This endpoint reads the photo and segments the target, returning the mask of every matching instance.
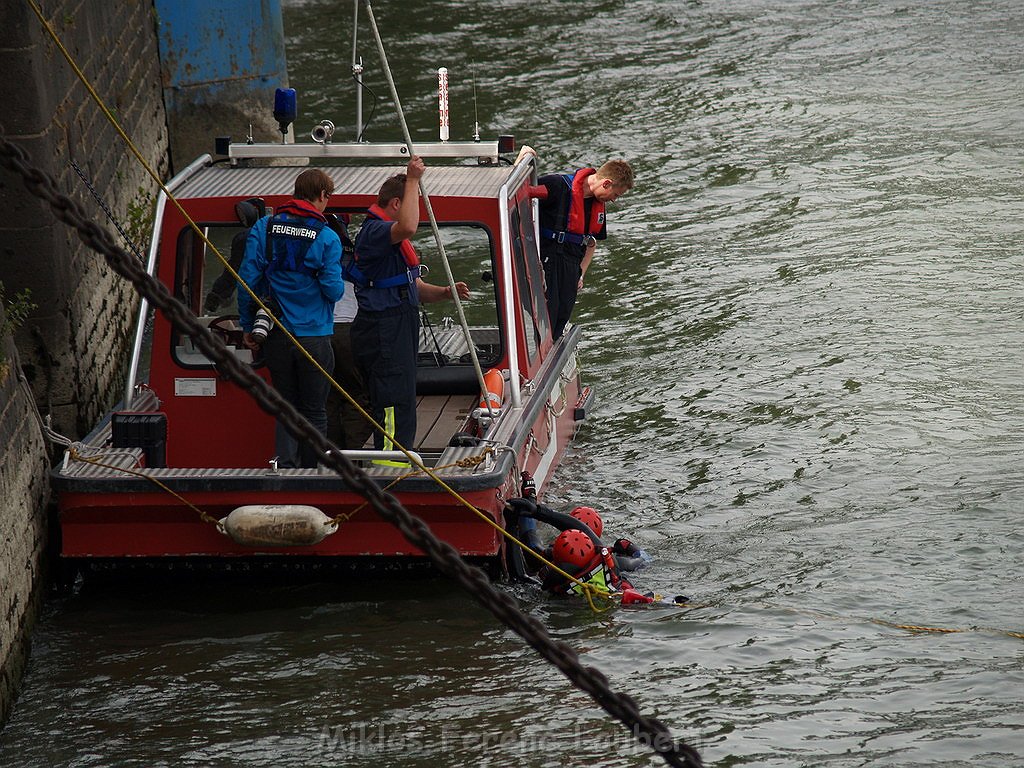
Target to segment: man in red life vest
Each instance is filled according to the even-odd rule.
[[[545,275],[546,293],[553,338],[559,338],[569,320],[585,275],[592,261],[597,241],[607,239],[605,204],[613,202],[630,190],[634,183],[634,172],[625,160],[610,160],[597,169],[583,167],[570,174],[553,174],[540,177],[537,193],[539,204],[540,253]],[[527,153],[537,155],[531,147],[522,147],[520,159]]]
[[[419,222],[419,181],[425,170],[423,160],[415,155],[409,162],[405,173],[386,179],[379,192],[377,202],[371,206],[354,243],[354,263],[348,268],[346,277],[355,284],[358,310],[351,327],[352,346],[369,395],[371,416],[385,429],[386,434],[374,433],[375,450],[395,450],[395,442],[413,451],[416,431],[416,361],[419,333],[419,305],[451,297],[451,287],[427,284],[422,279],[418,255],[408,239],[416,232]],[[460,281],[455,287],[461,299],[469,298],[468,286]]]

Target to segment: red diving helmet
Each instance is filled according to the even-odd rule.
[[[603,522],[600,516],[594,508],[587,506],[580,506],[573,509],[569,514],[574,518],[587,525],[596,536],[601,537],[603,529]]]
[[[554,541],[552,548],[552,558],[557,563],[561,563],[578,568],[586,568],[594,560],[596,553],[596,548],[592,540],[582,531],[575,529],[570,529],[561,532]]]

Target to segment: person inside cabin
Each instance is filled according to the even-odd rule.
[[[419,305],[451,298],[451,287],[430,284],[422,281],[419,259],[409,239],[417,230],[419,222],[419,181],[426,169],[421,157],[413,156],[407,164],[406,172],[389,177],[381,186],[376,203],[371,206],[355,240],[353,261],[347,272],[355,285],[357,312],[351,326],[351,348],[366,387],[370,405],[369,413],[386,432],[374,434],[374,450],[395,450],[395,442],[412,451],[416,432],[416,361],[419,337]],[[459,281],[454,288],[462,299],[470,297],[469,287]],[[407,463],[383,460],[379,463],[403,465]]]
[[[265,203],[261,198],[255,197],[235,203],[235,214],[244,227],[231,239],[229,258],[230,270],[226,266],[214,281],[204,301],[203,312],[207,315],[214,315],[232,300],[238,287],[233,272],[237,273],[243,259],[249,230],[258,219],[265,215]]]
[[[540,253],[545,275],[545,288],[554,339],[560,338],[569,320],[593,257],[597,242],[607,238],[605,205],[614,201],[632,189],[634,182],[634,171],[627,161],[619,159],[606,162],[598,168],[581,168],[571,173],[540,176],[535,195],[539,200]],[[537,154],[530,146],[523,146],[517,162],[527,154]]]
[[[239,276],[273,311],[279,321],[302,346],[298,349],[276,323],[261,342],[253,334],[258,306],[243,286],[239,286],[238,297],[239,320],[246,346],[254,350],[261,346],[273,385],[291,404],[325,436],[327,432],[326,403],[330,380],[306,357],[306,353],[328,372],[333,371],[334,359],[331,343],[333,328],[333,307],[345,292],[341,269],[342,250],[340,238],[327,224],[324,212],[334,188],[333,180],[320,169],[307,169],[299,174],[295,181],[293,198],[278,208],[274,215],[261,217],[249,231]],[[275,434],[275,447],[279,467],[317,467],[319,457],[313,448],[297,441],[278,422]]]
[[[335,304],[332,343],[335,359],[333,378],[356,402],[363,411],[370,413],[371,409],[364,380],[356,361],[352,345],[351,330],[358,309],[354,284],[346,280],[345,292],[341,300]],[[328,394],[327,404],[328,438],[341,449],[356,450],[363,448],[373,431],[373,426],[353,404],[332,385]],[[428,303],[452,298],[450,289],[446,286],[437,286],[416,278],[421,302]],[[471,293],[465,282],[456,282],[456,289],[460,299],[468,299]]]

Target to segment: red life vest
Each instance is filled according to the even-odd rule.
[[[326,223],[326,217],[311,203],[305,200],[293,198],[280,206],[275,213],[288,213],[298,216],[310,217]]]
[[[411,242],[407,238],[398,244],[399,249],[407,266],[411,269],[420,265],[420,260]],[[374,203],[368,209],[368,215],[384,221],[394,221],[378,204]]]
[[[604,222],[605,204],[595,199],[592,203],[590,219],[585,222],[585,193],[589,187],[587,179],[597,171],[592,168],[584,168],[576,171],[571,180],[571,200],[566,227],[566,231],[578,235],[593,235],[600,232]]]
[[[570,190],[570,195],[560,197],[556,214],[551,220],[555,228],[551,229],[541,226],[539,230],[541,237],[561,243],[566,242],[578,246],[591,246],[595,237],[602,232],[605,221],[605,204],[593,197],[590,203],[590,217],[586,217],[587,201],[586,193],[589,187],[588,178],[597,172],[592,168],[583,168],[572,174],[563,174],[559,176]],[[534,193],[531,187],[531,195],[543,199],[547,198],[547,187],[541,187],[545,193]]]

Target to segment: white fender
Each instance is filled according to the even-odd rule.
[[[316,544],[337,531],[338,526],[318,508],[304,505],[275,505],[264,504],[242,506],[235,509],[220,521],[223,531],[236,543],[251,547],[275,547],[308,546]]]

